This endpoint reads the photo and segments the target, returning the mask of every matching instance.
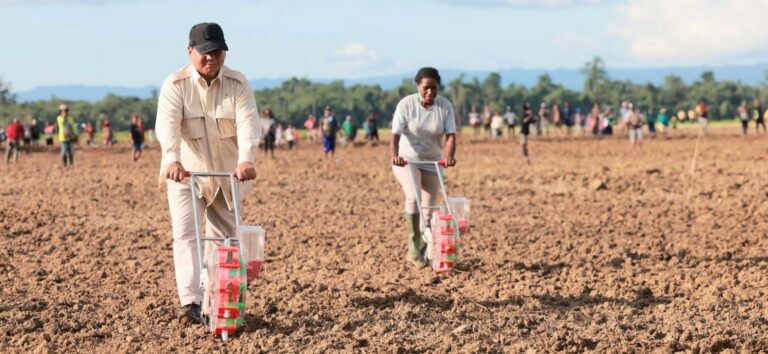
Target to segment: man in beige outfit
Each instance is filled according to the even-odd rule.
[[[191,189],[186,181],[182,182],[186,171],[235,171],[240,182],[256,179],[254,161],[261,132],[257,107],[253,93],[245,76],[224,66],[228,48],[221,27],[214,23],[201,23],[191,28],[187,50],[191,63],[168,76],[160,91],[156,124],[156,132],[162,151],[160,178],[167,181],[167,192],[172,222],[174,262],[179,299],[182,307],[179,318],[185,321],[199,322],[203,294],[200,288],[200,272],[196,244]],[[218,237],[235,235],[235,218],[228,181],[220,178],[196,178],[199,193],[195,197],[204,200],[207,207],[205,213],[206,235]],[[240,188],[240,196],[244,195],[246,188]]]

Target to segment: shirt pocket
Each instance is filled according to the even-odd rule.
[[[217,125],[220,139],[236,137],[236,127],[234,118],[226,118],[222,117],[220,118],[216,118]]]
[[[225,99],[216,107],[216,121],[220,139],[232,138],[236,136],[236,130],[234,106],[233,102],[229,99]]]
[[[205,132],[205,127],[204,116],[200,109],[187,104],[184,105],[183,118],[181,124],[181,129],[182,137],[189,139],[199,139],[203,137]]]
[[[182,137],[189,139],[201,139],[204,135],[204,117],[184,117],[182,120],[181,129]]]

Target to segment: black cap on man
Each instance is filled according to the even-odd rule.
[[[225,40],[222,28],[217,23],[201,23],[192,27],[189,34],[189,46],[193,47],[199,54],[205,54],[217,50],[223,50],[227,51],[228,47]]]

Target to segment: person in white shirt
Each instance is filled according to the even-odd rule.
[[[286,139],[288,145],[288,149],[293,149],[295,144],[295,128],[293,125],[289,125],[285,131],[285,141]]]
[[[393,173],[403,189],[405,196],[405,215],[408,234],[408,246],[407,259],[420,267],[426,266],[427,262],[425,257],[426,243],[422,240],[420,230],[420,212],[417,208],[415,189],[413,185],[414,178],[422,195],[422,200],[426,206],[436,205],[439,189],[439,181],[434,167],[422,166],[412,169],[416,175],[412,177],[405,165],[409,161],[433,161],[444,160],[447,167],[455,166],[456,136],[456,127],[454,109],[449,100],[438,95],[441,79],[437,69],[427,67],[419,70],[414,78],[419,92],[408,96],[400,100],[394,113],[392,125],[392,138],[390,148]]]
[[[506,106],[506,111],[504,115],[504,119],[506,123],[508,128],[507,131],[507,138],[511,140],[514,136],[515,132],[515,128],[517,124],[517,120],[515,112],[514,112],[510,106]]]
[[[491,127],[492,137],[495,139],[499,138],[502,136],[502,132],[504,125],[504,120],[500,114],[499,112],[494,111],[492,115],[491,122]]]
[[[479,136],[480,132],[480,128],[481,122],[479,113],[477,112],[477,108],[474,104],[473,106],[472,104],[471,111],[468,115],[468,121],[470,126],[473,130],[474,137],[476,140]]]
[[[284,138],[283,140],[284,134],[284,129],[282,124],[278,123],[276,129],[276,139],[275,143],[277,148],[282,149],[284,144]]]

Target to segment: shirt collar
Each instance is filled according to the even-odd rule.
[[[193,64],[189,64],[189,71],[190,69],[192,79],[196,82],[201,84],[205,83],[205,81],[203,77],[198,73]],[[216,78],[210,82],[212,86],[216,81],[221,81],[225,68],[223,65],[222,67],[219,71]]]

